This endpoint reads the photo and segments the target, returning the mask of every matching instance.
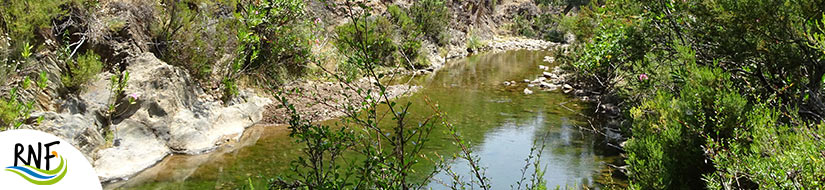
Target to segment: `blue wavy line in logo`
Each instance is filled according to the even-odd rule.
[[[44,176],[39,174],[25,167],[15,166],[11,166],[6,168],[7,169],[13,169],[19,171],[21,171],[29,175],[38,179],[43,180],[51,179],[57,176],[58,175]]]

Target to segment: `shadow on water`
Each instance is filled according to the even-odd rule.
[[[546,145],[541,162],[546,167],[545,177],[548,187],[598,187],[599,181],[610,180],[605,163],[610,163],[619,158],[613,153],[605,153],[602,141],[596,136],[578,128],[586,124],[579,114],[586,106],[559,92],[544,92],[538,89],[532,89],[537,92],[529,96],[521,92],[528,86],[521,81],[542,75],[537,66],[541,64],[552,66],[541,61],[551,52],[531,51],[509,51],[501,53],[477,55],[454,62],[433,74],[417,77],[412,82],[423,87],[414,95],[397,100],[402,105],[412,100],[411,118],[422,118],[433,113],[422,101],[426,97],[438,104],[479,156],[494,189],[509,189],[521,176],[521,170],[535,140],[547,135]],[[168,157],[155,166],[126,181],[107,184],[106,188],[169,189],[231,189],[248,183],[251,178],[256,187],[264,187],[265,179],[287,175],[289,162],[298,155],[298,148],[288,136],[288,129],[284,126],[256,126],[247,130],[240,141],[221,148],[212,153],[201,155],[174,155]],[[450,155],[457,153],[458,149],[444,132],[434,131],[431,136],[426,152]],[[470,180],[469,169],[465,160],[447,160],[454,171],[464,176],[464,180]],[[422,175],[433,165],[422,164],[415,169]],[[431,181],[430,186],[434,189],[445,189],[443,185]],[[504,86],[503,81],[517,81],[516,85]],[[436,174],[436,179],[448,179],[444,173]]]

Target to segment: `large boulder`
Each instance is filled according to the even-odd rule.
[[[171,153],[196,154],[207,152],[228,141],[238,139],[246,128],[261,120],[264,106],[271,103],[269,99],[260,97],[245,91],[233,105],[226,106],[220,101],[207,95],[203,91],[184,70],[170,65],[158,59],[150,52],[130,59],[126,70],[131,74],[124,92],[128,95],[134,94],[140,96],[135,104],[122,103],[117,112],[111,119],[115,142],[112,147],[106,147],[98,152],[94,165],[102,181],[109,181],[127,178],[153,165]],[[106,106],[101,106],[101,98],[109,98],[110,88],[98,87],[83,93],[80,97],[86,101],[91,112],[105,113]],[[100,77],[93,84],[109,84],[109,77]],[[127,166],[121,163],[131,163]]]

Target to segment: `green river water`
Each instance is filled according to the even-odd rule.
[[[411,96],[398,99],[399,106],[413,100],[412,116],[421,116],[433,113],[422,103],[425,96],[440,106],[481,159],[481,165],[486,168],[486,176],[491,180],[493,189],[509,189],[522,175],[521,171],[534,140],[546,136],[546,148],[541,156],[548,187],[599,187],[599,182],[611,179],[606,164],[616,160],[617,156],[607,156],[607,149],[597,136],[581,129],[577,126],[589,126],[579,113],[586,108],[586,104],[581,103],[559,92],[545,92],[533,87],[534,94],[526,95],[522,92],[526,85],[520,81],[537,78],[541,73],[537,65],[555,66],[541,61],[551,52],[522,50],[476,55],[452,62],[436,73],[414,78],[413,84],[423,86],[418,92]],[[105,185],[107,189],[235,189],[252,181],[256,187],[265,187],[265,179],[287,175],[289,162],[298,155],[298,148],[288,136],[287,126],[256,126],[248,129],[239,142],[233,142],[210,153],[199,155],[171,155],[156,165],[127,180]],[[441,155],[452,155],[459,150],[440,128],[432,133],[427,152],[437,152]],[[470,180],[469,168],[464,160],[454,160],[450,162],[454,171],[463,175],[465,180]],[[433,189],[446,189],[443,185],[433,182],[429,185]],[[503,81],[518,81],[516,86],[504,86]],[[437,174],[435,178],[449,181],[445,174]],[[433,166],[421,165],[418,170],[425,170]]]

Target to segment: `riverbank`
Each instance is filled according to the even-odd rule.
[[[338,81],[324,81],[304,79],[295,81],[282,87],[283,92],[295,92],[284,94],[290,103],[294,104],[298,112],[312,121],[321,121],[343,116],[347,113],[343,112],[345,106],[351,106],[360,107],[363,97],[358,96],[357,90],[372,89],[377,89],[366,77],[349,84]],[[483,51],[476,54],[485,54],[516,50],[530,50],[535,51],[540,50],[555,51],[559,48],[564,49],[569,45],[522,37],[496,36],[479,49]],[[471,54],[457,46],[452,46],[451,50],[446,59],[442,58],[432,60],[439,61],[439,64],[433,64],[429,67],[413,71],[405,70],[393,70],[388,72],[386,78],[403,78],[411,76],[435,73],[444,68],[449,60],[463,59]],[[279,102],[275,102],[266,107],[261,125],[271,125],[286,124],[287,115]],[[392,83],[401,83],[387,86],[388,98],[392,99],[411,95],[421,87],[408,84],[404,81],[395,81]],[[436,52],[430,52],[429,57],[437,57]],[[375,97],[378,94],[371,94]]]

